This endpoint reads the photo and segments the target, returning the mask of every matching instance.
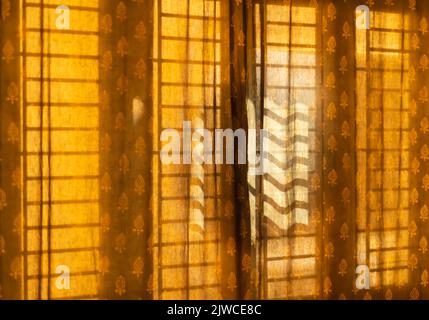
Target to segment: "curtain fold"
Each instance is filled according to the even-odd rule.
[[[355,46],[354,23],[356,3],[341,3],[323,2],[321,9],[323,27],[321,31],[321,54],[322,58],[321,83],[322,88],[320,105],[322,122],[320,128],[323,139],[321,148],[322,178],[321,188],[323,193],[320,205],[322,209],[322,218],[320,223],[322,229],[321,258],[322,268],[321,272],[323,281],[319,290],[325,298],[351,298],[356,278],[356,227],[356,209],[359,205],[356,198],[356,179],[354,175],[357,169],[355,124],[356,120],[356,98],[354,90],[356,84],[355,73],[356,67],[353,59],[356,54]]]
[[[152,84],[154,80],[152,59],[153,49],[153,2],[142,2],[126,3],[121,1],[103,2],[100,8],[100,93],[101,100],[100,109],[100,172],[102,252],[100,261],[102,290],[104,298],[151,298],[153,294],[153,254],[152,241],[153,237],[152,220],[151,189],[153,168],[152,143],[153,101]]]
[[[226,221],[225,235],[228,237],[223,248],[225,271],[221,283],[225,283],[223,298],[248,299],[253,298],[253,291],[251,285],[252,270],[253,264],[251,256],[250,207],[248,195],[249,193],[247,179],[248,165],[234,165],[233,169],[234,175],[231,194],[233,198],[229,200],[234,202],[234,213],[231,221]],[[251,35],[245,31],[250,29],[253,10],[252,2],[230,1],[229,6],[229,18],[230,24],[229,37],[229,52],[225,54],[230,65],[229,76],[229,89],[225,92],[229,93],[229,101],[223,107],[226,117],[224,128],[243,129],[247,132],[248,127],[247,118],[247,86],[248,70],[247,62],[251,44]],[[236,243],[236,258],[234,263],[230,263],[231,255],[228,243]],[[235,159],[239,157],[237,150]]]
[[[20,255],[21,242],[21,223],[20,219],[21,201],[21,181],[20,148],[21,139],[20,130],[21,126],[20,117],[20,106],[21,102],[19,64],[19,8],[18,3],[7,1],[1,1],[0,32],[1,62],[0,69],[0,131],[1,135],[0,142],[0,268],[0,297],[4,299],[21,299],[20,289],[22,272]]]
[[[426,39],[428,31],[428,8],[421,2],[410,1],[407,9],[404,5],[403,12],[411,11],[405,23],[409,24],[411,33],[407,45],[410,51],[410,60],[408,68],[408,73],[404,72],[403,78],[409,82],[410,97],[408,102],[402,103],[408,107],[408,123],[409,133],[403,137],[409,140],[409,156],[408,160],[409,172],[409,204],[410,208],[409,219],[407,224],[410,241],[409,245],[411,249],[408,259],[408,267],[411,273],[410,282],[411,286],[404,285],[404,288],[411,287],[409,294],[410,299],[428,299],[428,283],[429,279],[428,268],[427,241],[429,229],[427,223],[427,199],[425,193],[428,188],[427,161],[426,125],[427,119],[427,93],[428,81],[427,70],[428,48]]]

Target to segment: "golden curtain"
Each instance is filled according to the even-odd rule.
[[[0,127],[1,136],[0,141],[0,170],[1,174],[0,193],[0,261],[1,272],[0,291],[0,297],[19,298],[20,261],[20,237],[21,233],[20,218],[21,171],[20,166],[20,121],[19,102],[21,98],[19,87],[20,84],[18,50],[19,45],[18,30],[17,24],[19,12],[2,2],[1,11],[0,29],[1,49],[0,94],[1,98]]]
[[[70,0],[67,4],[70,15],[70,29],[57,28],[59,0],[2,0],[0,27],[0,297],[8,299],[331,299],[428,299],[428,204],[429,177],[428,116],[428,9],[424,0],[331,1],[325,0],[132,0],[128,1]],[[267,129],[270,134],[268,149],[258,150],[266,153],[265,175],[253,175],[251,165],[197,164],[168,165],[161,162],[160,153],[165,141],[159,140],[163,129],[177,129],[183,138],[183,121],[189,121],[193,128]],[[370,271],[370,289],[356,289],[357,266],[367,266]],[[70,288],[65,288],[60,276],[66,276],[69,270]],[[356,7],[363,3],[369,7],[369,16]],[[369,30],[355,22],[369,22]]]

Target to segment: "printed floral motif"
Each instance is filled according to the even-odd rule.
[[[15,49],[11,41],[7,40],[4,45],[2,51],[2,61],[3,59],[6,63],[10,63],[14,58]]]
[[[136,276],[138,278],[140,278],[143,273],[144,263],[142,257],[137,257],[133,264],[133,269],[132,274]]]
[[[121,296],[125,294],[126,292],[126,281],[125,277],[121,275],[121,276],[118,277],[115,282],[115,293],[119,296]]]
[[[134,220],[133,225],[133,232],[137,234],[138,235],[143,234],[144,230],[144,219],[142,215],[138,215]]]
[[[106,15],[101,19],[100,26],[101,32],[105,34],[110,34],[112,31],[112,24],[113,26],[112,18],[110,15]]]
[[[126,193],[124,191],[119,198],[118,203],[117,210],[118,208],[119,212],[123,213],[129,209],[128,206],[128,197]]]
[[[146,27],[144,22],[142,21],[140,21],[137,25],[135,29],[135,31],[134,38],[140,41],[142,41],[146,39]]]
[[[19,96],[19,89],[17,85],[13,82],[8,86],[7,90],[7,94],[6,101],[10,102],[13,106],[18,100]]]
[[[127,8],[123,1],[120,1],[118,5],[116,11],[116,17],[120,22],[124,22],[127,18]]]
[[[336,19],[336,9],[335,5],[331,2],[328,6],[327,11],[327,16],[331,21],[331,22]]]
[[[145,191],[145,183],[144,179],[142,175],[138,175],[136,179],[135,180],[134,186],[134,190],[140,197]]]
[[[10,267],[10,271],[9,275],[15,280],[19,279],[22,273],[21,260],[19,256],[13,259],[11,264]]]

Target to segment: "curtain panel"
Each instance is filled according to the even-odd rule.
[[[20,202],[22,189],[21,180],[20,149],[21,140],[20,131],[21,124],[20,115],[20,102],[21,98],[20,87],[19,60],[19,11],[16,5],[11,3],[2,3],[1,9],[0,34],[2,52],[1,57],[0,88],[1,103],[0,130],[1,134],[0,157],[0,170],[1,174],[0,193],[0,263],[1,270],[0,281],[0,298],[19,298],[20,280],[22,273],[20,261],[20,245],[21,235]]]
[[[0,297],[4,299],[427,299],[429,294],[428,226],[429,150],[428,34],[428,8],[425,0],[179,0],[70,0],[66,5],[54,0],[1,0],[0,33]],[[214,159],[228,148],[216,149],[215,129],[243,130],[248,144],[245,152],[234,139],[235,164],[193,160],[197,158]],[[165,163],[163,149],[175,139],[182,145],[166,155],[171,159],[180,159],[180,163]],[[253,151],[264,159],[262,174],[250,160]],[[268,131],[268,140],[258,139]],[[236,161],[244,154],[246,163]],[[256,131],[256,142],[250,138]]]

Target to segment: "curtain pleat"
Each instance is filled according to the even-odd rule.
[[[322,40],[319,54],[322,67],[321,98],[320,102],[322,119],[319,131],[323,138],[319,162],[323,160],[321,175],[322,202],[319,202],[322,209],[320,257],[322,266],[321,273],[322,282],[319,291],[322,297],[329,298],[352,298],[351,294],[356,277],[356,264],[355,260],[356,248],[355,210],[357,206],[356,199],[356,183],[354,173],[356,169],[355,144],[355,91],[355,67],[353,59],[355,52],[355,38],[353,28],[356,4],[352,3],[338,3],[334,4],[325,0],[321,5],[320,11],[326,24],[321,31]]]
[[[152,144],[153,98],[152,94],[153,72],[152,56],[153,44],[153,2],[149,1],[125,2],[121,1],[103,2],[100,12],[100,135],[101,215],[102,248],[101,261],[101,279],[103,298],[149,299],[153,297],[153,261],[154,255],[152,244],[153,234],[152,221],[151,188],[153,167]]]
[[[223,299],[233,299],[252,298],[252,293],[250,281],[252,268],[250,234],[250,212],[248,195],[247,170],[247,165],[235,165],[232,170],[234,175],[231,201],[234,201],[234,213],[231,221],[227,221],[224,231],[225,237],[222,252],[224,256],[224,270],[222,279],[223,287]],[[230,1],[229,6],[229,18],[231,22],[229,34],[229,48],[230,74],[229,100],[224,107],[226,117],[226,122],[232,129],[243,129],[247,132],[246,86],[247,74],[247,55],[251,42],[247,37],[246,31],[248,22],[247,17],[252,15],[252,6],[250,2]],[[232,264],[227,261],[231,260],[228,243],[235,243],[236,249],[236,255]],[[237,160],[240,149],[236,153]]]
[[[3,0],[1,4],[0,29],[0,46],[1,50],[0,73],[0,199],[0,297],[4,299],[21,299],[20,288],[22,284],[22,273],[20,252],[21,248],[21,185],[20,150],[21,137],[20,132],[21,125],[20,116],[21,96],[20,92],[19,53],[19,3]]]
[[[403,12],[409,12],[406,23],[410,25],[411,32],[409,37],[410,61],[408,68],[408,73],[404,72],[404,80],[409,82],[410,97],[408,106],[409,112],[408,121],[409,133],[403,139],[409,139],[409,191],[409,219],[407,224],[410,242],[409,243],[410,251],[408,257],[408,268],[411,274],[408,285],[402,287],[403,298],[418,299],[428,299],[428,284],[429,278],[428,269],[427,240],[428,236],[427,211],[427,202],[426,191],[429,185],[427,171],[427,133],[426,126],[428,114],[427,106],[428,102],[428,77],[427,73],[428,67],[428,44],[426,40],[428,33],[428,26],[427,21],[429,12],[427,6],[422,1],[415,2],[410,1],[408,8],[404,5]]]

